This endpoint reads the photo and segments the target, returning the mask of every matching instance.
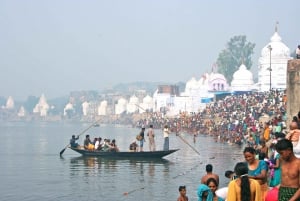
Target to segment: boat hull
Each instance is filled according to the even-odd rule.
[[[168,155],[173,153],[179,150],[180,149],[174,149],[166,151],[157,151],[133,152],[129,152],[131,151],[123,152],[114,152],[96,151],[92,151],[83,149],[71,148],[71,147],[69,148],[76,152],[84,156],[91,156],[107,158],[141,158],[145,159],[150,158],[161,158]]]

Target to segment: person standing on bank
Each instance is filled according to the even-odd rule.
[[[296,59],[300,59],[300,45],[298,45],[298,47],[296,49]]]
[[[166,125],[165,124],[163,131],[164,142],[163,149],[164,151],[168,151],[169,149],[169,132],[170,134],[169,127]]]
[[[148,138],[149,142],[149,150],[151,151],[155,151],[156,147],[155,149],[155,142],[154,138],[155,136],[153,128],[153,125],[148,126],[150,127],[147,133]]]

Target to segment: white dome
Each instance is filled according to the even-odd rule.
[[[251,91],[253,87],[254,82],[253,81],[253,77],[252,73],[248,70],[244,64],[242,64],[239,68],[233,75],[233,79],[231,83],[231,87],[232,91]]]
[[[147,96],[143,98],[143,103],[149,104],[153,102],[153,98],[148,95]]]
[[[186,91],[187,91],[191,89],[196,89],[198,86],[198,81],[194,78],[196,77],[192,77],[191,80],[189,80],[186,84]]]
[[[108,104],[109,103],[105,100],[103,100],[102,102],[101,100],[100,106],[103,107],[107,106]]]
[[[270,46],[271,48],[271,53],[272,57],[289,57],[290,55],[290,50],[282,41],[281,43],[281,38],[278,33],[279,32],[275,32],[273,36],[270,39],[271,42],[270,42],[262,49],[261,54],[262,57],[268,57],[270,54]]]
[[[127,100],[123,98],[121,98],[118,100],[118,104],[121,105],[126,105],[127,104]]]
[[[209,75],[209,80],[210,82],[218,79],[221,80],[225,80],[226,82],[226,77],[225,79],[224,75],[217,73],[211,73],[210,77]]]
[[[251,73],[243,63],[239,68],[233,75],[233,80],[242,80],[249,81],[251,80],[253,84],[253,76],[252,71]]]
[[[129,102],[132,104],[138,104],[139,102],[139,100],[137,96],[133,95],[132,97],[131,95]]]

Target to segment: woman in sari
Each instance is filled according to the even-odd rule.
[[[267,177],[267,173],[268,169],[266,162],[263,160],[259,160],[255,158],[256,154],[256,152],[254,148],[250,147],[246,147],[244,150],[244,157],[247,162],[249,171],[248,172],[248,176],[249,178],[257,180],[260,185],[262,200],[263,201],[265,200],[265,197],[268,191]]]

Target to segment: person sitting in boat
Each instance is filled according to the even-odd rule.
[[[97,149],[98,150],[102,150],[104,144],[101,137],[98,138],[99,144],[99,145]]]
[[[88,150],[94,150],[94,146],[91,141],[90,138],[90,136],[88,135],[86,135],[86,139],[84,141],[84,148]]]
[[[110,145],[111,145],[111,147],[110,151],[117,152],[119,152],[119,149],[116,144],[116,140],[114,139],[113,139]]]
[[[111,150],[112,149],[114,148],[111,146],[110,139],[104,139],[104,144],[102,150],[107,152]]]
[[[135,141],[131,143],[129,147],[129,150],[135,152],[136,152],[137,146],[138,146],[136,142],[137,141]]]
[[[95,143],[94,144],[95,148],[94,146],[95,150],[98,150],[100,143],[99,138],[95,138]]]
[[[75,135],[72,135],[72,138],[70,140],[70,145],[72,148],[76,148],[80,145],[75,141],[79,139],[79,136],[75,137]]]

